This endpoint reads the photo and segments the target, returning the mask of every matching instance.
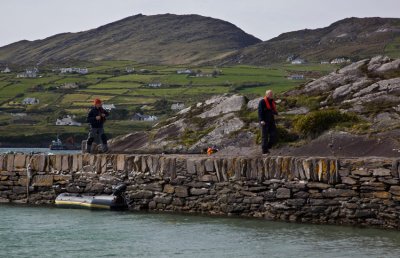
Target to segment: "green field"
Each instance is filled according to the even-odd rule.
[[[213,95],[227,93],[237,93],[245,95],[250,98],[263,95],[266,89],[271,89],[278,93],[284,92],[310,80],[321,76],[335,70],[338,66],[317,64],[297,65],[284,64],[267,67],[245,66],[208,67],[156,66],[149,66],[129,61],[102,61],[86,63],[75,64],[76,67],[85,67],[89,68],[89,74],[84,75],[74,74],[61,74],[52,70],[58,67],[40,67],[40,78],[28,79],[16,77],[18,70],[8,74],[0,74],[0,134],[4,137],[11,136],[15,137],[23,135],[68,133],[85,134],[86,126],[78,127],[58,126],[54,125],[56,119],[67,114],[76,116],[77,121],[84,122],[86,113],[94,98],[99,97],[107,104],[113,104],[118,108],[113,111],[115,119],[111,118],[107,126],[109,131],[113,136],[127,133],[137,130],[146,130],[151,125],[129,120],[141,107],[148,115],[158,115],[161,119],[172,114],[169,105],[177,101],[184,102],[187,106],[209,98]],[[179,69],[190,68],[194,71],[204,74],[217,73],[210,77],[196,77],[175,73]],[[40,104],[34,105],[22,105],[21,101],[29,96],[40,100]],[[305,80],[288,80],[287,77],[293,74],[305,74]],[[74,83],[78,85],[79,89],[63,89],[59,87],[66,83]],[[27,118],[19,120],[12,113],[27,113]],[[156,88],[148,87],[150,82],[159,82],[163,86]],[[162,107],[158,104],[160,100],[167,101],[168,105]],[[127,75],[126,68],[135,69],[133,73]],[[124,113],[123,118],[118,114]],[[393,47],[389,46],[388,51]]]

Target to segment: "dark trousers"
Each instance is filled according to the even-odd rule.
[[[91,128],[89,132],[88,139],[87,138],[87,143],[89,146],[92,145],[92,144],[96,137],[96,139],[101,139],[103,145],[107,145],[107,138],[104,132],[104,129],[102,128]]]
[[[277,129],[275,123],[270,123],[272,124],[267,124],[263,126],[262,125],[261,131],[262,129],[262,150],[263,152],[267,152],[276,142],[277,138]]]

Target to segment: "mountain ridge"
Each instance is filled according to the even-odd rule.
[[[226,21],[198,15],[183,15],[163,14],[161,15],[134,15],[90,30],[73,33],[61,33],[40,40],[30,41],[19,41],[0,48],[0,60],[7,62],[19,63],[74,59],[81,60],[133,60],[146,63],[177,64],[186,63],[194,63],[219,56],[262,41],[257,38],[248,34],[236,26]]]
[[[395,58],[400,56],[400,18],[389,18],[371,17],[363,18],[351,17],[337,21],[326,27],[314,29],[306,29],[283,33],[276,37],[271,39],[242,49],[221,60],[221,63],[238,64],[266,65],[278,62],[285,62],[289,56],[299,57],[313,61],[321,61],[330,60],[339,57],[346,57],[356,60],[364,58],[370,58],[377,55],[388,55]],[[393,43],[393,54],[386,53],[386,47]]]

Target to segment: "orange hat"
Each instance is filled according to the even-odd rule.
[[[97,97],[94,101],[94,105],[100,104],[103,102],[98,98]]]

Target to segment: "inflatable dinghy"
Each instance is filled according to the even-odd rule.
[[[97,209],[120,210],[124,210],[128,208],[127,202],[124,196],[123,196],[126,189],[126,185],[122,184],[116,187],[112,195],[99,195],[95,196],[85,195],[70,193],[63,193],[57,196],[55,203],[58,207],[69,208],[82,208]]]

